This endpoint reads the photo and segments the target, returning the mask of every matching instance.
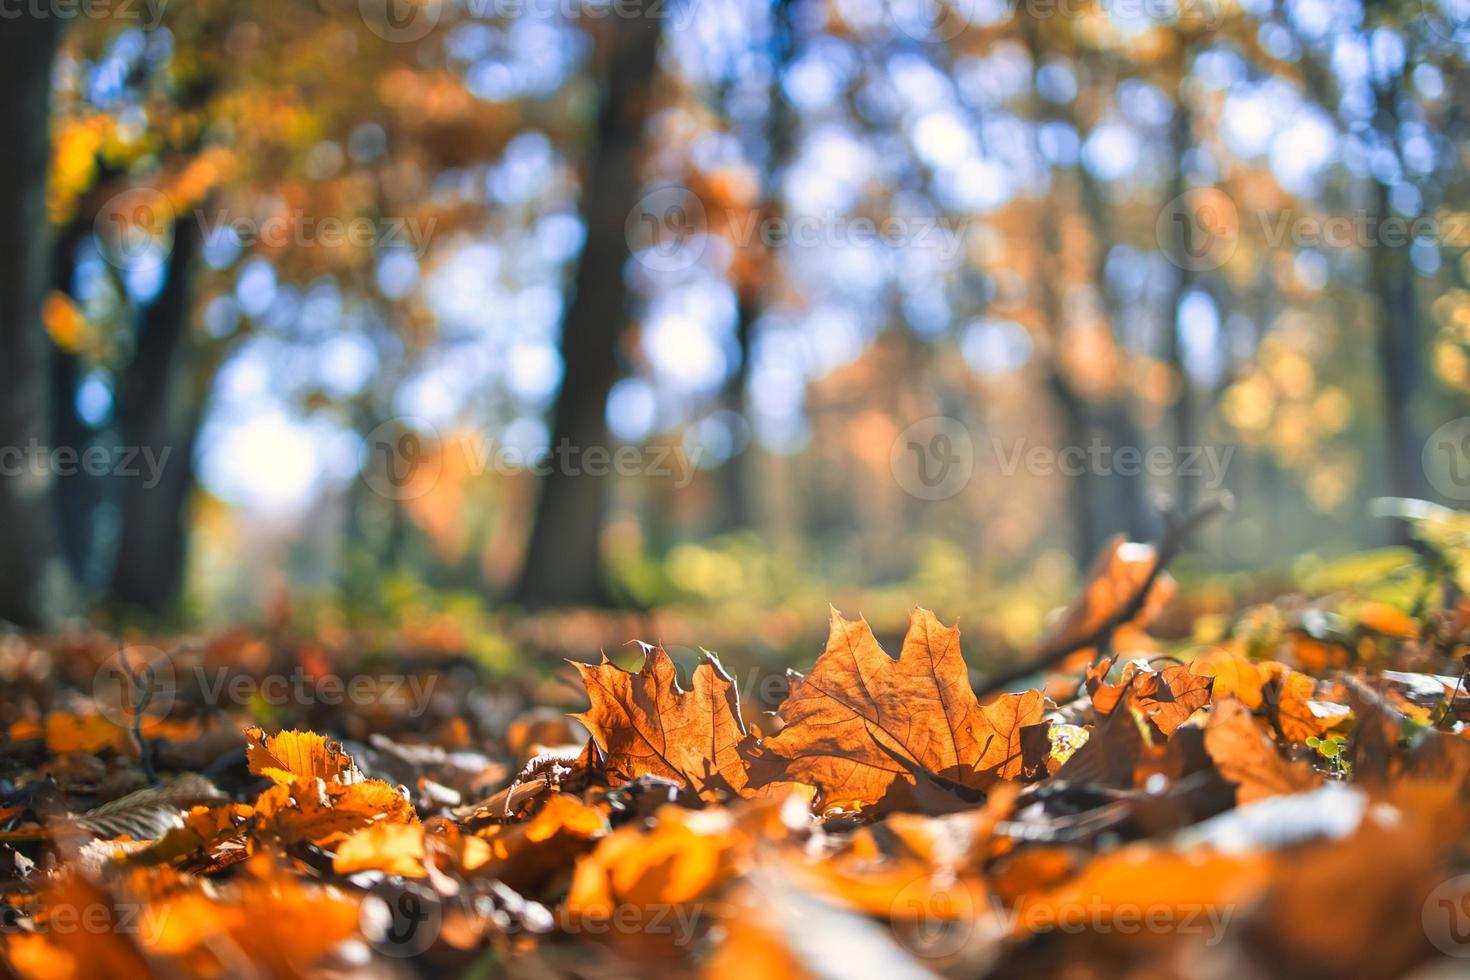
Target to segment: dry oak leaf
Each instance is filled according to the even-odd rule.
[[[1216,701],[1204,734],[1205,748],[1223,778],[1235,786],[1238,806],[1274,796],[1302,792],[1318,786],[1322,779],[1304,762],[1283,760],[1274,743],[1257,725],[1245,704],[1232,697]]]
[[[810,674],[799,680],[777,712],[786,727],[763,743],[764,756],[774,763],[784,780],[817,786],[826,801],[872,805],[883,799],[895,783],[913,783],[915,768],[972,789],[981,789],[1021,773],[1020,729],[1041,721],[1044,699],[1039,691],[1003,695],[982,707],[973,692],[960,651],[958,628],[943,626],[930,610],[914,609],[899,658],[895,661],[881,648],[865,620],[847,621],[834,608],[827,645]]]
[[[693,670],[691,692],[681,690],[674,663],[662,647],[645,648],[645,660],[637,674],[626,671],[606,660],[596,665],[573,662],[583,680],[591,705],[587,711],[573,716],[589,730],[605,755],[609,780],[615,787],[647,774],[680,781],[705,802],[718,802],[732,795],[743,795],[747,785],[746,767],[738,747],[747,738],[735,685],[713,654],[704,653],[704,661]]]

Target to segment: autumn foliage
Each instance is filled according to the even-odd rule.
[[[526,975],[854,976],[923,971],[947,975],[1192,976],[1227,970],[1246,976],[1392,976],[1466,952],[1455,917],[1465,909],[1470,753],[1462,675],[1470,608],[1454,586],[1426,577],[1436,599],[1409,612],[1352,590],[1314,599],[1292,596],[1240,611],[1217,637],[1166,643],[1146,632],[1165,610],[1192,601],[1152,568],[1155,551],[1116,541],[1041,648],[1052,668],[1034,689],[993,691],[962,653],[960,628],[918,607],[894,656],[864,620],[832,611],[827,644],[771,714],[742,703],[740,683],[708,652],[681,683],[677,662],[662,646],[646,646],[640,669],[574,662],[588,706],[568,719],[533,706],[492,729],[474,691],[456,686],[428,719],[399,719],[376,703],[317,716],[348,739],[187,709],[121,726],[72,685],[36,682],[38,664],[65,651],[84,661],[103,652],[77,640],[8,641],[0,664],[16,682],[6,700],[9,740],[4,806],[5,964],[20,977],[368,973],[400,969]],[[237,634],[222,644],[238,658],[258,646]],[[159,771],[152,784],[139,772],[145,748]]]

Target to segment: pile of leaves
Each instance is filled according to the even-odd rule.
[[[573,718],[453,682],[410,720],[387,696],[335,710],[296,706],[337,738],[200,707],[182,684],[160,698],[156,665],[124,662],[130,717],[84,676],[104,658],[103,638],[8,639],[0,652],[7,742],[0,807],[4,963],[19,977],[404,975],[851,976],[880,975],[1380,976],[1458,974],[1470,952],[1470,700],[1464,685],[1470,624],[1465,571],[1470,525],[1463,516],[1420,508],[1414,515],[1425,548],[1373,565],[1391,602],[1358,585],[1200,618],[1196,635],[1166,646],[1147,631],[1176,596],[1162,563],[1177,548],[1113,542],[1047,641],[1020,669],[984,680],[962,658],[959,629],[917,608],[896,657],[883,649],[865,621],[832,612],[828,641],[808,672],[792,674],[775,713],[746,712],[735,680],[707,653],[681,687],[678,665],[661,647],[648,647],[636,673],[608,661],[575,664],[588,706]],[[169,660],[260,657],[257,672],[281,668],[268,640],[235,638]],[[421,668],[453,679],[452,663]]]

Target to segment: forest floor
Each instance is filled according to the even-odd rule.
[[[1423,507],[1409,515],[1422,546],[1345,563],[1317,589],[1200,617],[1182,639],[1157,640],[1148,629],[1172,608],[1195,608],[1162,568],[1182,544],[1182,526],[1154,547],[1116,542],[1022,668],[986,678],[966,664],[957,627],[915,608],[901,644],[880,645],[867,621],[831,611],[826,646],[800,673],[725,668],[716,656],[633,646],[606,660],[487,675],[482,658],[463,652],[366,652],[336,633],[240,628],[193,639],[83,631],[0,641],[0,883],[5,899],[0,955],[13,974],[34,978],[196,975],[839,976],[1453,976],[1470,956],[1470,597],[1470,517]]]

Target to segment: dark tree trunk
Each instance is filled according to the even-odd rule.
[[[574,604],[603,604],[608,600],[600,546],[611,477],[583,472],[579,456],[589,448],[609,446],[605,412],[608,393],[619,374],[618,347],[627,319],[628,288],[623,274],[630,254],[624,224],[639,200],[638,153],[648,107],[650,83],[655,75],[661,20],[654,17],[614,18],[608,23],[605,98],[599,117],[594,154],[581,195],[587,238],[573,285],[561,343],[564,377],[554,416],[551,465],[540,486],[540,498],[515,598],[528,607]],[[565,446],[577,453],[566,466],[559,454]]]
[[[84,595],[105,586],[108,565],[103,555],[99,554],[98,529],[99,510],[108,498],[109,482],[79,468],[75,471],[58,475],[54,495],[59,531],[59,547],[72,579]],[[92,445],[99,445],[98,434],[82,417],[78,409],[77,396],[82,374],[82,357],[68,350],[56,349],[52,355],[51,412],[52,438],[57,446],[74,449],[80,458]],[[51,274],[54,290],[72,296],[78,248],[91,231],[91,222],[78,216],[59,231],[54,245]]]
[[[0,36],[0,127],[7,143],[0,157],[0,451],[6,455],[0,481],[0,618],[25,626],[39,626],[44,618],[42,587],[55,567],[55,532],[51,496],[55,475],[30,465],[28,446],[50,447],[48,419],[51,345],[42,326],[42,308],[50,281],[45,182],[49,161],[50,64],[60,27],[57,17],[25,15],[6,21]]]
[[[1178,389],[1172,411],[1172,434],[1175,449],[1185,453],[1198,444],[1193,382],[1186,364],[1180,317],[1181,304],[1194,284],[1195,276],[1187,259],[1196,252],[1192,220],[1175,224],[1175,240],[1169,244],[1175,260],[1175,281],[1168,295],[1168,306],[1164,320],[1168,331],[1165,341],[1165,357],[1177,381]],[[1181,93],[1175,108],[1171,129],[1172,159],[1176,162],[1167,193],[1170,202],[1187,192],[1187,185],[1184,172],[1185,158],[1193,143],[1192,114]],[[1181,513],[1192,513],[1200,494],[1199,477],[1179,472],[1175,480],[1176,504]]]
[[[782,87],[782,80],[796,53],[796,36],[792,9],[797,0],[773,0],[770,13],[772,26],[770,49],[772,68],[767,93],[767,108],[761,137],[763,160],[759,206],[762,217],[771,222],[782,214],[779,186],[780,175],[790,158],[794,129],[793,113]],[[722,400],[726,409],[743,417],[747,408],[746,402],[755,324],[765,309],[770,279],[778,273],[779,251],[758,241],[750,246],[762,250],[757,281],[745,285],[738,300],[736,334],[740,361],[725,384]],[[751,481],[748,474],[752,457],[748,444],[732,456],[721,469],[722,507],[720,530],[740,530],[754,525],[757,513],[751,498]]]
[[[125,453],[135,453],[136,474],[121,474],[121,527],[110,587],[111,601],[156,615],[166,612],[178,597],[183,578],[188,543],[187,506],[194,483],[193,454],[200,413],[200,399],[188,397],[182,369],[186,363],[192,303],[191,267],[202,244],[198,221],[182,220],[175,223],[175,236],[163,286],[152,302],[141,311],[135,355],[119,387],[118,418],[119,441]],[[164,463],[156,474],[146,465],[147,453]]]
[[[1419,371],[1419,317],[1413,270],[1407,245],[1378,242],[1369,248],[1372,281],[1379,308],[1376,348],[1385,428],[1388,490],[1394,496],[1421,497],[1426,494],[1420,455],[1422,440],[1415,429],[1412,417],[1412,397]],[[1379,223],[1390,214],[1387,188],[1378,183],[1375,188]]]
[[[736,531],[748,528],[754,524],[755,510],[750,499],[751,485],[747,472],[751,456],[748,441],[745,446],[737,446],[736,450],[720,469],[722,507],[717,522],[717,531]],[[764,307],[756,294],[758,287],[752,287],[740,296],[737,308],[736,335],[739,361],[726,381],[722,399],[725,409],[744,418],[746,410],[746,394],[750,373],[750,357],[755,323]]]

